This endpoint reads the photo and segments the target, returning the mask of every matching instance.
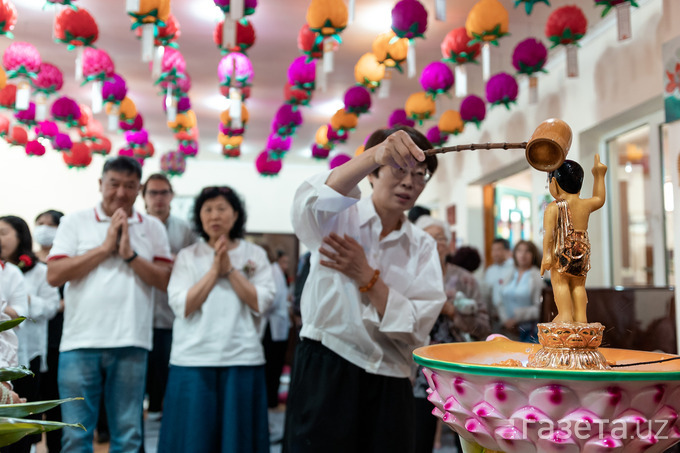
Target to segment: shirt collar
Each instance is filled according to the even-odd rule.
[[[359,222],[359,226],[362,227],[375,219],[379,224],[381,229],[382,227],[381,220],[375,209],[375,207],[371,197],[364,197],[357,204]],[[407,219],[405,215],[403,215],[401,229],[393,231],[387,236],[391,240],[400,238],[404,234],[406,235],[409,241],[413,239],[413,225]]]
[[[94,208],[94,215],[97,222],[110,222],[110,217],[105,214],[101,205],[101,201]],[[132,215],[128,219],[128,224],[142,223],[143,219],[142,215],[133,208],[132,211]]]

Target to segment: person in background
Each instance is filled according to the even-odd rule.
[[[276,290],[272,306],[264,315],[267,322],[263,339],[263,344],[266,362],[265,369],[268,407],[273,410],[279,404],[278,395],[279,383],[285,359],[288,342],[288,336],[290,328],[290,319],[288,307],[289,294],[286,275],[289,265],[289,256],[279,249],[276,259],[272,265],[273,276]]]
[[[168,303],[168,297],[166,292],[153,288],[154,313],[153,320],[153,347],[149,353],[146,386],[146,391],[149,399],[148,416],[149,420],[159,420],[161,416],[163,399],[166,387],[169,367],[170,351],[172,340],[172,327],[174,320],[174,315]],[[173,257],[182,249],[196,242],[197,236],[188,222],[171,214],[170,210],[174,192],[169,180],[164,174],[156,173],[149,176],[141,188],[147,214],[157,218],[163,223],[166,229]]]
[[[299,258],[292,296],[291,311],[291,315],[294,322],[296,334],[296,339],[299,335],[302,326],[301,311],[301,301],[302,295],[306,281],[307,280],[310,268],[310,264],[311,252],[307,251]]]
[[[64,287],[63,285],[59,287],[59,307],[54,317],[48,321],[47,360],[47,371],[42,373],[40,385],[41,393],[41,400],[55,400],[59,399],[57,376],[59,357],[59,348],[63,327],[63,318],[64,302],[63,297]],[[39,214],[36,218],[33,237],[40,249],[35,254],[41,262],[46,262],[54,240],[60,221],[64,214],[56,210],[49,210]],[[48,453],[61,453],[61,440],[62,434],[61,430],[55,430],[46,433],[46,442]],[[45,412],[46,420],[61,421],[61,408],[58,406]]]
[[[460,267],[473,274],[478,269],[481,264],[481,256],[476,248],[469,246],[463,246],[456,249],[455,253],[447,255],[446,259],[447,263]]]
[[[540,274],[541,257],[537,247],[533,242],[524,240],[517,243],[513,251],[513,258],[515,265],[515,269],[511,279],[501,288],[501,304],[499,308],[500,320],[502,324],[502,333],[510,338],[524,342],[536,342],[537,330],[537,324],[539,317],[544,283]]]
[[[447,262],[448,246],[451,240],[451,235],[447,223],[423,214],[415,223],[416,227],[421,228],[435,240],[437,251],[444,276],[443,285],[447,299],[430,333],[430,343],[434,344],[478,340],[483,340],[490,332],[488,312],[482,299],[478,283],[472,274],[464,268]],[[422,367],[418,367],[414,385],[415,409],[415,423],[416,453],[431,453],[434,448],[439,448],[435,435],[438,423],[437,418],[432,415],[432,404],[426,399],[428,384],[422,372]],[[457,446],[461,445],[456,435]]]
[[[169,302],[175,316],[169,374],[158,448],[162,453],[230,453],[234,452],[269,453],[268,420],[263,348],[260,339],[262,315],[271,306],[275,290],[271,266],[266,253],[262,247],[244,240],[246,213],[243,203],[231,187],[205,187],[195,200],[194,221],[202,240],[180,251],[177,256],[168,288]]]
[[[14,384],[15,391],[30,402],[40,400],[40,373],[47,371],[47,332],[48,322],[58,311],[60,298],[58,289],[48,285],[46,277],[47,267],[44,263],[40,262],[33,251],[33,240],[28,226],[24,220],[16,216],[2,216],[0,220],[0,258],[19,267],[23,274],[28,296],[28,310],[26,314],[27,320],[16,330],[19,343],[18,356],[19,364],[27,367],[34,373],[34,377],[17,380]],[[32,444],[40,441],[41,435],[31,435],[24,438],[10,446],[4,448],[2,452],[29,452]],[[42,419],[42,414],[31,416],[37,419]]]
[[[415,224],[418,218],[424,215],[431,216],[431,210],[420,205],[416,205],[408,211],[407,217],[409,221]]]
[[[152,344],[152,326],[153,310],[152,287],[165,291],[169,279],[172,261],[166,230],[158,219],[136,211],[133,206],[141,187],[141,165],[133,158],[119,156],[106,161],[99,184],[102,200],[96,206],[66,216],[61,220],[48,261],[47,281],[55,287],[69,282],[65,290],[64,328],[61,342],[58,379],[60,398],[83,397],[84,401],[62,406],[63,422],[83,424],[87,430],[65,430],[62,437],[62,450],[71,453],[91,453],[93,449],[93,433],[98,417],[100,398],[104,398],[111,438],[110,453],[137,452],[142,446],[142,418],[147,356]]]
[[[491,248],[491,257],[492,263],[485,270],[483,279],[485,292],[488,296],[487,303],[491,319],[492,332],[499,332],[501,328],[500,319],[498,309],[501,303],[501,288],[509,281],[513,274],[514,270],[514,264],[509,241],[503,238],[497,237],[493,242]]]
[[[367,142],[365,151],[345,164],[307,179],[297,190],[291,213],[294,230],[300,240],[311,252],[311,267],[301,301],[302,323],[301,339],[296,349],[286,414],[283,452],[317,452],[329,450],[347,452],[410,451],[413,447],[413,392],[411,382],[413,349],[426,344],[430,330],[445,301],[441,268],[433,239],[408,221],[404,213],[414,205],[437,166],[436,156],[425,156],[422,150],[431,148],[429,141],[415,129],[400,126],[374,132]],[[373,188],[372,196],[361,199],[357,184],[366,177]]]

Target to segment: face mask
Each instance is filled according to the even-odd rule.
[[[37,225],[34,230],[33,236],[36,242],[42,246],[47,247],[52,246],[57,231],[57,227],[46,225]]]

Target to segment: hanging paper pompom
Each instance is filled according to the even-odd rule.
[[[166,25],[157,27],[154,37],[154,46],[166,46],[174,48],[178,48],[176,41],[181,35],[180,24],[174,15],[170,13],[164,23]],[[138,38],[142,37],[142,28],[136,28],[135,33]]]
[[[447,93],[453,87],[454,81],[454,77],[453,73],[447,64],[437,61],[435,61],[427,65],[423,70],[420,79],[420,84],[425,92],[434,99],[440,94]]]
[[[460,27],[450,31],[445,37],[441,44],[441,50],[444,62],[448,62],[456,64],[463,64],[476,61],[480,53],[481,47],[480,43],[470,44],[472,40],[468,35],[465,27]]]
[[[549,6],[550,6],[549,0],[515,0],[515,7],[516,9],[519,4],[524,3],[525,5],[525,10],[527,15],[531,15],[533,8],[536,3],[544,3]]]
[[[299,89],[293,88],[289,82],[287,82],[284,87],[284,94],[285,102],[292,105],[308,105],[311,100],[312,96],[312,91],[307,90],[303,89]]]
[[[276,113],[272,123],[272,132],[277,133],[279,136],[286,137],[294,134],[298,126],[302,124],[303,120],[301,112],[293,108],[293,106],[285,104],[286,105],[281,106]]]
[[[626,3],[630,3],[631,6],[635,7],[639,6],[636,0],[595,0],[595,6],[604,6],[601,17],[606,16],[610,11],[610,10],[618,5]]]
[[[78,125],[81,131],[85,128],[92,119],[93,114],[91,108],[84,104],[80,104],[79,106],[81,114],[78,120]]]
[[[3,56],[3,65],[7,72],[7,77],[11,79],[21,75],[34,78],[39,70],[41,63],[41,58],[39,52],[32,44],[25,42],[12,42],[5,50]]]
[[[134,149],[130,147],[124,147],[119,150],[118,155],[132,158],[138,161],[142,167],[144,164],[144,158],[138,155],[135,149]]]
[[[102,96],[104,101],[108,103],[120,104],[127,94],[127,88],[125,80],[117,74],[114,74],[104,82],[102,90]]]
[[[32,140],[26,143],[25,151],[28,156],[41,156],[45,154],[45,148],[38,140]]]
[[[400,0],[393,8],[391,13],[392,19],[392,23],[391,27],[395,34],[400,38],[414,39],[415,38],[422,38],[427,28],[427,21],[428,15],[427,11],[421,3],[417,0]]]
[[[54,101],[51,107],[50,113],[55,120],[65,122],[68,127],[74,127],[76,126],[81,115],[81,110],[78,104],[71,98],[64,96]]]
[[[218,136],[218,142],[223,145],[224,149],[229,149],[240,148],[243,141],[243,136],[236,135],[232,136],[228,136],[220,133]],[[234,157],[233,154],[228,157]]]
[[[543,69],[547,59],[547,50],[543,43],[533,38],[529,38],[518,43],[513,52],[512,61],[514,68],[521,74],[525,74],[530,76],[537,72],[547,72]]]
[[[343,109],[339,109],[332,117],[330,123],[333,129],[340,132],[353,130],[357,126],[358,122],[358,116]]]
[[[131,16],[132,25],[130,29],[134,30],[144,24],[156,24],[157,27],[165,26],[165,23],[168,19],[170,12],[170,0],[139,0],[139,9],[136,11],[127,11],[128,15]]]
[[[12,84],[7,84],[4,88],[0,90],[0,107],[9,109],[13,109],[15,104],[16,95],[17,89],[16,85]]]
[[[328,125],[321,125],[317,130],[315,137],[315,143],[322,147],[328,147],[329,143],[328,133],[329,129],[333,129]]]
[[[143,146],[138,148],[134,148],[135,153],[134,157],[139,158],[143,160],[153,156],[155,152],[155,148],[152,142],[148,142]]]
[[[327,132],[326,136],[329,144],[333,145],[340,143],[345,143],[349,137],[349,129],[342,129],[334,130],[332,124],[327,126]]]
[[[70,150],[73,144],[68,134],[62,133],[57,133],[54,137],[52,141],[52,145],[54,150],[60,152],[65,152]]]
[[[10,124],[9,120],[6,116],[2,115],[0,115],[0,137],[1,137],[5,138],[8,134],[9,130],[9,124]]]
[[[385,76],[385,66],[379,62],[373,53],[365,53],[359,60],[355,66],[354,71],[355,79],[358,84],[364,86],[372,92],[381,85],[379,84]]]
[[[167,96],[168,88],[170,88],[172,96],[178,98],[182,96],[187,95],[191,87],[191,76],[186,72],[182,74],[182,77],[176,79],[171,82],[167,81],[162,82],[158,85],[163,89],[162,94]],[[241,90],[244,92],[245,88]],[[224,94],[225,96],[228,94]]]
[[[434,126],[427,130],[426,136],[428,140],[434,146],[441,146],[445,144],[448,138],[447,134],[443,133],[438,126]]]
[[[518,83],[512,75],[505,73],[498,73],[489,79],[486,85],[486,96],[487,100],[492,106],[503,105],[509,110],[510,108],[510,104],[515,104],[518,94]]]
[[[298,49],[310,59],[318,59],[323,57],[323,50],[321,40],[317,39],[320,35],[317,33],[310,30],[309,26],[306,22],[299,31],[297,41]]]
[[[246,104],[241,104],[240,120],[241,126],[234,128],[232,125],[232,121],[230,109],[227,109],[222,112],[220,116],[220,132],[226,135],[242,135],[245,131],[245,127],[249,120],[249,112],[245,105]]]
[[[378,62],[383,64],[387,67],[395,67],[400,73],[403,72],[401,65],[407,58],[408,52],[408,38],[397,38],[395,32],[391,31],[389,32],[380,34],[372,43],[372,51]]]
[[[244,2],[244,15],[252,15],[255,11],[256,6],[257,8],[257,0],[238,0]],[[225,14],[230,12],[230,0],[214,0],[215,5],[219,7]]]
[[[148,133],[145,129],[136,130],[126,131],[124,135],[125,139],[130,147],[135,148],[141,148],[145,146],[148,142]]]
[[[333,169],[351,160],[351,156],[341,153],[342,154],[338,154],[331,159],[329,163],[329,169]]]
[[[348,18],[348,10],[343,0],[312,0],[307,10],[306,16],[306,20],[311,31],[318,33],[322,36],[331,36],[335,37],[339,40],[338,34],[347,26]]]
[[[62,153],[62,158],[69,168],[84,168],[90,165],[92,161],[92,155],[89,147],[85,144],[81,142],[73,143],[70,151]]]
[[[33,78],[31,80],[36,91],[41,92],[47,95],[50,95],[55,93],[61,89],[63,85],[63,75],[61,70],[56,66],[49,63],[42,62],[38,74]]]
[[[187,130],[191,129],[196,126],[196,118],[195,114],[191,109],[189,111],[183,114],[177,114],[175,120],[176,121],[169,121],[167,124],[169,128],[176,132],[183,130]]]
[[[12,31],[16,23],[17,17],[17,12],[15,7],[10,0],[0,0],[0,35],[4,35],[11,39],[13,39]]]
[[[177,105],[177,109],[178,113],[184,113],[191,109],[191,102],[189,97],[185,96],[183,96],[178,100]],[[166,108],[165,103],[163,103],[163,107]]]
[[[357,116],[368,112],[371,106],[371,99],[370,92],[365,88],[361,86],[355,86],[350,88],[345,92],[344,101],[345,111],[356,114]]]
[[[355,155],[355,157],[360,155],[361,154],[365,151],[365,145],[360,145],[355,151],[354,157]]]
[[[316,143],[314,143],[311,148],[312,152],[312,157],[316,159],[324,159],[328,158],[329,155],[331,150],[332,150],[332,146],[328,147],[325,147],[320,145]]]
[[[479,97],[475,95],[469,95],[461,102],[460,113],[461,117],[465,123],[474,122],[479,130],[481,122],[484,120],[486,113],[486,107],[484,101]]]
[[[27,109],[15,111],[15,118],[18,122],[27,126],[32,126],[36,124],[35,118],[36,114],[36,106],[34,102],[29,102],[29,105]]]
[[[178,144],[178,151],[187,157],[195,157],[198,152],[198,142],[194,141],[186,141]]]
[[[113,61],[107,52],[101,49],[87,48],[83,52],[83,69],[84,83],[96,80],[99,81],[104,81],[113,76],[115,71],[115,67]]]
[[[157,84],[166,83],[174,84],[179,79],[183,78],[186,71],[186,63],[182,54],[179,50],[172,48],[166,48],[163,54],[163,57],[161,61],[161,72],[155,83]],[[154,63],[151,61],[150,66]]]
[[[278,159],[274,159],[269,156],[269,150],[265,150],[260,153],[256,159],[255,163],[256,169],[260,175],[265,176],[276,176],[281,171],[282,167],[282,160]]]
[[[392,128],[398,125],[402,125],[410,127],[415,127],[415,121],[411,120],[408,116],[405,110],[401,109],[397,109],[393,111],[388,120],[388,127]]]
[[[76,0],[46,0],[48,4],[59,5],[69,6],[74,9],[78,9],[77,8],[72,2]]]
[[[169,176],[177,176],[181,175],[185,172],[186,168],[186,160],[184,156],[180,153],[176,151],[171,151],[166,153],[161,157],[160,161],[160,165],[161,171],[165,174]]]
[[[134,101],[130,98],[126,96],[120,103],[119,108],[119,119],[132,122],[137,115],[137,109]],[[106,112],[109,115],[113,113],[110,105],[107,105]]]
[[[306,57],[300,56],[295,59],[290,65],[287,72],[288,78],[288,83],[296,89],[301,89],[309,91],[314,90],[316,77],[316,61],[313,60],[308,62]]]
[[[472,43],[483,42],[488,42],[498,46],[498,39],[508,34],[509,16],[507,11],[498,0],[480,0],[475,4],[467,17],[465,26],[468,36],[472,38]]]
[[[464,123],[459,112],[454,110],[448,110],[441,114],[438,124],[438,127],[441,132],[445,134],[453,135],[457,135],[463,132],[465,124]]]
[[[7,140],[11,145],[18,146],[25,146],[28,141],[28,133],[26,129],[18,125],[12,126]]]
[[[238,52],[232,52],[222,58],[218,66],[218,78],[221,86],[244,87],[252,85],[253,71],[252,63],[249,58],[243,54]]]
[[[569,5],[554,10],[550,15],[546,23],[545,34],[552,43],[551,48],[561,45],[566,45],[575,44],[585,35],[587,28],[587,18],[581,9],[577,6],[573,5]]]
[[[0,68],[0,89],[2,89],[6,86],[7,80],[7,76],[3,68],[1,66]]]
[[[91,14],[86,10],[82,8],[76,9],[67,8],[59,12],[55,19],[54,32],[56,41],[67,44],[69,50],[81,46],[91,46],[98,38],[98,26]]]
[[[97,135],[91,138],[94,138],[89,141],[89,146],[92,153],[95,154],[107,155],[110,153],[112,146],[111,141],[106,137],[102,135]]]
[[[254,45],[256,38],[255,31],[252,23],[244,19],[243,19],[236,22],[236,44],[229,48],[225,48],[223,44],[223,34],[224,20],[218,23],[214,30],[213,39],[218,48],[224,52],[240,52],[246,55],[246,51]]]
[[[266,148],[270,153],[270,157],[273,159],[281,159],[284,157],[285,153],[289,151],[292,145],[292,137],[288,136],[286,137],[282,137],[275,133],[273,133],[268,136]]]
[[[52,121],[45,120],[38,123],[38,124],[35,128],[35,133],[38,138],[44,138],[51,139],[55,137],[59,132],[58,127],[56,123]]]
[[[405,104],[405,110],[409,118],[417,121],[422,125],[423,121],[430,118],[436,111],[435,103],[430,95],[424,92],[420,92],[410,95]]]

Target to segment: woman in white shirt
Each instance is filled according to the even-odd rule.
[[[0,217],[0,258],[17,266],[23,274],[28,296],[28,309],[26,313],[27,319],[16,330],[19,344],[18,351],[18,363],[31,369],[35,377],[18,380],[14,383],[15,391],[30,402],[39,400],[41,372],[47,371],[47,330],[48,320],[54,316],[58,309],[60,299],[58,289],[48,285],[46,278],[47,266],[39,261],[33,251],[33,240],[28,226],[24,220],[15,216]],[[29,451],[31,443],[39,441],[40,436],[29,436],[12,446],[9,451]]]
[[[423,135],[412,128],[400,127],[376,131],[366,143],[366,151],[343,165],[309,178],[299,187],[294,200],[292,219],[296,235],[312,253],[310,271],[301,299],[302,325],[301,340],[296,348],[287,407],[284,452],[357,451],[410,451],[413,444],[413,394],[410,380],[413,349],[426,344],[431,329],[446,299],[441,268],[434,240],[407,220],[404,211],[412,208],[437,166],[436,156],[425,157],[423,151],[432,147]],[[372,195],[363,199],[357,185],[366,176],[373,189]]]
[[[192,452],[200,453],[269,452],[268,422],[263,350],[259,336],[261,315],[271,305],[275,291],[271,267],[264,249],[243,239],[246,214],[240,198],[228,187],[206,187],[197,197],[193,211],[197,230],[203,240],[181,250],[177,255],[168,287],[169,304],[175,313],[169,375],[165,398],[158,450],[169,453]]]

